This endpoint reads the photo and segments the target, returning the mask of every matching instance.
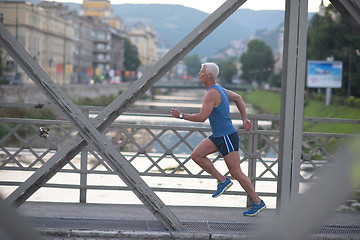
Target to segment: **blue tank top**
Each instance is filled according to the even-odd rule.
[[[208,91],[213,88],[217,90],[220,93],[221,97],[221,102],[218,106],[214,108],[212,112],[209,116],[210,125],[213,133],[214,137],[220,137],[228,135],[233,133],[237,130],[234,127],[230,118],[229,103],[229,98],[228,94],[224,88],[222,86],[218,85],[214,85],[210,87]]]

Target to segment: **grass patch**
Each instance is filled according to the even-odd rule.
[[[324,101],[319,101],[312,99],[305,99],[304,104],[304,116],[307,117],[332,118],[349,119],[360,119],[360,109],[356,107],[333,105],[326,107]],[[275,115],[280,115],[281,103],[281,93],[269,91],[261,90],[257,90],[249,93],[240,93],[243,97],[245,101],[252,104],[254,108],[260,111],[264,114]],[[331,133],[354,134],[360,132],[360,126],[355,124],[327,123],[304,122],[303,129],[304,132],[316,132]]]
[[[280,94],[273,92],[261,90],[257,90],[249,93],[241,93],[245,101],[252,104],[254,108],[255,108],[261,111],[262,113],[272,115],[280,115],[281,98],[281,94]]]

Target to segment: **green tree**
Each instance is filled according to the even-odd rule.
[[[124,41],[124,68],[127,70],[133,71],[137,71],[138,68],[140,64],[140,60],[139,58],[138,51],[137,47],[133,44],[131,42],[128,38],[125,38]]]
[[[240,62],[242,65],[242,72],[243,72],[241,77],[246,81],[250,83],[253,81],[255,81],[260,84],[267,82],[269,76],[273,73],[274,63],[274,56],[271,47],[267,46],[265,42],[261,40],[256,39],[249,42],[247,46],[248,50],[240,56]]]
[[[326,9],[324,17],[317,14],[313,17],[309,23],[308,31],[307,52],[307,58],[310,60],[326,60],[327,57],[333,56],[336,61],[343,61],[343,84],[341,89],[334,89],[334,93],[338,95],[346,95],[347,93],[349,78],[351,79],[351,95],[359,97],[360,95],[360,56],[357,57],[356,50],[360,50],[360,35],[349,26],[344,20],[331,3]]]
[[[281,87],[281,83],[282,75],[278,73],[277,74],[273,73],[275,74],[270,75],[268,81],[268,82],[270,86],[275,88],[279,88]]]
[[[188,75],[193,76],[197,76],[198,72],[200,71],[201,65],[201,61],[199,56],[195,54],[191,55],[187,55],[183,60],[185,64],[187,67]]]
[[[237,69],[235,64],[231,59],[228,59],[224,60],[217,60],[215,61],[219,68],[220,69],[218,78],[220,78],[222,84],[231,83],[232,81],[232,77],[237,74]]]

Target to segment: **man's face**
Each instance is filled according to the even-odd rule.
[[[199,73],[198,74],[199,78],[199,82],[201,83],[205,83],[209,78],[209,74],[207,73],[206,72],[206,66],[202,66],[202,67]]]

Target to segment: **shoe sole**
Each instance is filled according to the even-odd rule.
[[[253,214],[242,214],[245,216],[251,216],[249,217],[255,216],[262,211],[266,209],[266,205],[264,206],[255,213]]]
[[[217,195],[215,196],[211,196],[214,198],[216,198],[220,196],[221,195],[233,185],[233,182],[231,182],[221,191],[223,192],[221,192]]]

